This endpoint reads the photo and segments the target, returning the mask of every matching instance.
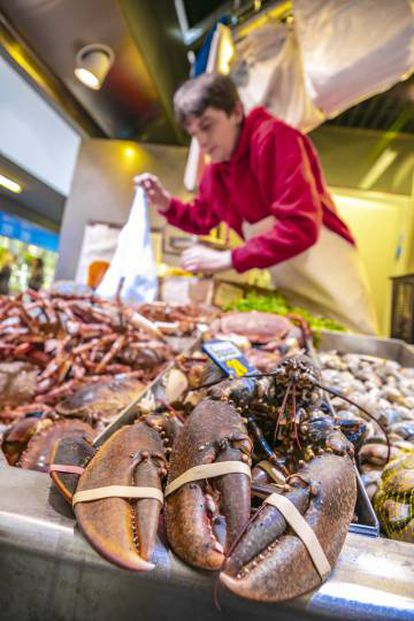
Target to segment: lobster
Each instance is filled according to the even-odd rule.
[[[296,597],[318,586],[329,574],[342,548],[356,501],[356,480],[354,462],[354,445],[360,443],[365,426],[338,420],[324,410],[324,394],[318,369],[305,356],[286,357],[271,374],[217,380],[201,387],[198,403],[183,424],[170,411],[157,415],[147,412],[136,422],[117,431],[94,455],[82,473],[78,468],[81,458],[86,462],[89,458],[78,437],[76,451],[63,444],[57,448],[54,467],[61,456],[74,466],[72,478],[66,482],[66,497],[71,499],[80,528],[91,545],[104,557],[122,567],[138,571],[150,571],[159,517],[163,501],[167,538],[173,550],[182,560],[196,567],[219,572],[220,582],[238,595],[255,600],[276,602]],[[149,497],[142,496],[140,487],[150,488]]]
[[[166,458],[163,445],[158,433],[144,422],[140,422],[131,426],[127,426],[115,432],[101,450],[96,453],[80,478],[72,502],[79,527],[87,539],[96,550],[106,558],[124,568],[139,571],[144,571],[154,568],[150,561],[155,542],[162,502],[162,478],[166,473]],[[86,495],[91,490],[100,491],[101,495],[91,497]]]
[[[91,444],[89,437],[67,436],[55,445],[50,472],[53,481],[66,500],[72,504],[80,529],[93,548],[106,559],[122,568],[137,571],[150,571],[154,566],[151,559],[155,544],[160,514],[163,503],[162,484],[167,472],[167,458],[171,451],[171,444],[180,431],[182,424],[175,416],[167,413],[163,415],[152,414],[118,430],[99,449]]]
[[[357,491],[353,459],[354,447],[341,431],[339,422],[321,410],[323,396],[318,369],[305,356],[294,356],[283,360],[269,377],[250,377],[214,382],[188,418],[172,452],[167,483],[165,514],[168,539],[174,551],[185,561],[196,567],[219,570],[221,583],[238,595],[254,600],[274,602],[294,598],[318,586],[330,572],[341,550],[354,510]],[[185,474],[199,470],[203,468],[198,479],[185,479]],[[352,428],[352,435],[360,437],[364,430],[362,424],[359,430]],[[253,467],[250,476],[247,468],[234,467],[234,462]],[[228,470],[220,469],[220,462],[228,464]]]

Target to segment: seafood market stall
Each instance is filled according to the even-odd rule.
[[[167,341],[176,354],[137,392],[124,391],[109,417],[107,405],[116,375],[99,389],[90,403],[79,387],[63,401],[54,402],[55,386],[34,398],[38,409],[47,396],[60,420],[46,408],[47,426],[32,437],[6,432],[0,463],[0,555],[4,580],[0,598],[2,618],[124,618],[143,616],[166,619],[192,614],[192,618],[289,619],[414,619],[414,559],[412,551],[410,494],[382,498],[389,454],[397,459],[411,448],[411,406],[414,352],[402,342],[321,331],[317,358],[302,319],[296,323],[278,315],[230,313],[208,317],[202,339],[236,340],[247,358],[265,374],[252,382],[251,418],[237,393],[237,377],[226,383],[224,374],[207,360],[199,334]],[[239,464],[232,472],[251,473],[252,505],[249,485],[247,509],[253,533],[264,532],[259,520],[270,507],[256,500],[274,496],[298,498],[305,513],[330,559],[329,576],[321,581],[308,557],[299,562],[285,542],[295,540],[293,551],[298,549],[298,538],[272,517],[266,528],[282,528],[275,543],[265,542],[261,552],[244,550],[246,530],[223,557],[226,537],[236,505],[220,482],[207,485],[203,471],[200,484],[184,483],[184,496],[167,491],[180,476],[179,463],[184,462],[184,474],[194,467],[217,467],[221,462]],[[340,405],[334,391],[340,387],[347,396],[376,399],[384,410],[386,443],[373,420],[367,444],[365,426],[353,404]],[[98,503],[76,504],[83,493],[116,485],[128,488],[150,485],[144,477],[151,475],[152,496],[97,496]],[[70,363],[73,350],[89,344],[77,340],[64,358],[42,360],[42,374],[59,380],[59,365]],[[65,433],[51,446],[50,431],[77,416],[79,425],[89,420],[94,436],[76,430]],[[158,305],[142,310],[146,320],[164,330],[172,329],[173,321],[162,322],[167,309]],[[143,515],[132,497],[151,504],[152,527],[143,535],[136,526]],[[195,551],[185,530],[198,533],[198,506],[210,529]],[[96,357],[92,371],[107,361],[113,343],[124,335],[122,323],[117,336]],[[248,591],[235,595],[227,579],[242,558],[236,577]],[[13,428],[32,424],[24,409],[5,410],[17,418]],[[41,347],[44,354],[50,353],[42,335],[35,347],[24,345],[22,332],[21,343],[34,358]],[[151,349],[153,336],[133,331],[135,341]],[[266,584],[257,598],[251,590],[249,574]],[[355,446],[366,490],[358,477],[352,477]],[[382,537],[369,498],[375,500],[387,538]],[[321,389],[332,389],[330,412],[319,398]],[[115,309],[88,307],[100,320]],[[278,557],[286,576],[278,581],[279,567],[267,568],[269,556],[271,566]],[[402,512],[395,521],[387,505],[398,502]],[[277,424],[274,437],[271,406],[282,398],[282,406],[272,411]],[[403,469],[397,483],[406,487],[411,480]],[[201,490],[202,504],[191,504],[194,491]],[[202,461],[212,446],[216,452],[212,463]],[[155,501],[163,490],[164,509],[159,522],[160,505]],[[298,381],[288,402],[294,374]],[[322,385],[307,383],[309,374]],[[147,558],[144,549],[155,537]],[[48,463],[55,486],[45,471]],[[303,357],[303,346],[314,359]],[[75,516],[66,500],[73,502]],[[166,488],[160,481],[168,475]]]

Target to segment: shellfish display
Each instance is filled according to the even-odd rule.
[[[194,568],[218,573],[220,584],[240,597],[263,602],[282,602],[302,595],[320,586],[334,568],[355,515],[358,467],[386,536],[412,542],[412,457],[407,453],[413,446],[414,370],[401,368],[397,363],[363,355],[322,352],[316,358],[306,350],[309,337],[300,323],[291,318],[253,312],[225,314],[211,322],[203,337],[235,342],[258,371],[243,377],[227,378],[200,348],[179,354],[168,368],[151,364],[152,356],[169,348],[162,334],[154,353],[140,356],[140,369],[108,375],[109,352],[119,336],[93,362],[102,367],[90,382],[86,372],[67,393],[39,398],[37,381],[51,363],[25,359],[4,364],[23,364],[28,378],[25,403],[8,401],[3,408],[7,415],[2,447],[11,465],[49,472],[54,484],[72,508],[82,534],[95,551],[112,564],[131,571],[150,572],[157,564],[156,546],[161,524],[163,541],[178,558]],[[164,318],[180,332],[188,329],[183,311],[145,307],[142,316],[153,325],[149,330],[162,330]],[[89,336],[85,342],[72,342],[71,349],[89,344],[97,336]],[[140,336],[150,349],[155,333]],[[148,379],[160,370],[157,381],[148,388]],[[58,381],[58,368],[50,376]],[[127,408],[128,418],[118,418]],[[45,351],[43,344],[32,352]],[[106,429],[101,440],[96,435]]]
[[[322,394],[318,369],[304,356],[283,358],[270,377],[214,381],[210,388],[199,388],[191,412],[184,405],[186,394],[182,394],[183,408],[175,400],[175,410],[167,409],[155,400],[152,409],[139,411],[136,421],[116,432],[97,451],[80,474],[72,502],[81,529],[92,546],[111,562],[136,571],[149,571],[153,566],[151,555],[159,515],[162,505],[168,540],[173,551],[188,564],[202,569],[219,571],[222,584],[242,597],[275,602],[296,597],[318,586],[329,574],[341,550],[354,510],[356,495],[356,480],[353,462],[354,446],[342,432],[339,423],[321,410]],[[64,468],[77,468],[80,451],[74,449]],[[301,567],[300,573],[293,578],[291,565]],[[81,443],[82,439],[74,438],[73,445]]]
[[[375,420],[367,421],[367,432],[358,454],[358,460],[363,482],[379,519],[384,534],[393,538],[414,543],[413,523],[414,511],[412,499],[414,495],[412,455],[414,451],[414,368],[403,368],[398,362],[354,353],[323,352],[318,355],[323,367],[322,374],[324,382],[363,407],[371,413]],[[333,397],[332,402],[338,414],[361,422],[361,411],[341,398]],[[391,448],[391,461],[387,464],[387,438]],[[386,437],[379,429],[375,419],[382,425],[386,432]]]

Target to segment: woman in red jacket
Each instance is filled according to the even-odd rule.
[[[187,204],[173,197],[163,188],[157,177],[147,173],[136,177],[135,182],[143,187],[151,204],[163,214],[170,224],[190,233],[205,235],[223,220],[246,241],[242,246],[231,251],[216,251],[199,244],[183,252],[182,263],[184,269],[195,272],[214,273],[232,268],[241,273],[253,268],[270,268],[274,284],[292,303],[303,305],[313,312],[338,319],[356,332],[376,333],[376,320],[364,270],[351,233],[346,225],[339,217],[326,185],[315,150],[308,138],[279,119],[272,117],[264,108],[256,108],[246,117],[235,86],[229,78],[218,74],[204,74],[183,84],[175,94],[174,103],[177,118],[198,143],[211,162],[205,169],[196,198]]]

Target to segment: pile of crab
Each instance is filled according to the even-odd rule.
[[[167,339],[169,333],[180,336],[194,332],[198,320],[204,319],[205,311],[198,318],[194,309],[188,309],[191,320],[177,324],[175,320],[183,316],[185,308],[176,309],[177,314],[170,308],[157,304],[152,311],[149,304],[143,306],[143,311],[88,295],[67,295],[29,290],[18,296],[0,298],[0,425],[3,451],[11,465],[40,470],[47,469],[53,444],[67,433],[85,434],[93,438],[126,407],[135,400],[173,357],[174,353]],[[147,317],[155,313],[164,320],[156,323]]]
[[[295,354],[304,349],[306,339],[312,338],[309,329],[305,322],[299,317],[294,316],[288,317],[266,312],[254,311],[246,312],[231,312],[225,313],[215,319],[210,325],[205,337],[230,341],[237,345],[252,365],[260,371],[265,372],[272,370],[277,363],[285,356]]]
[[[319,371],[306,356],[286,356],[276,364],[271,372],[234,379],[222,379],[202,357],[194,357],[190,381],[186,385],[168,377],[178,369],[167,372],[161,393],[154,392],[140,403],[134,422],[119,429],[101,446],[94,446],[88,437],[68,436],[55,445],[50,472],[54,483],[73,508],[80,530],[93,548],[107,560],[123,568],[139,572],[153,569],[161,513],[171,551],[193,567],[218,572],[223,585],[240,596],[256,600],[274,602],[294,598],[315,588],[329,575],[337,560],[353,516],[357,492],[354,456],[365,430],[365,425],[336,418],[327,410]],[[179,369],[181,375],[190,362],[184,358]]]
[[[160,330],[132,308],[93,297],[70,298],[52,294],[28,290],[15,297],[5,297],[0,300],[0,360],[8,362],[24,361],[25,366],[19,370],[25,372],[24,391],[32,391],[33,400],[43,404],[54,403],[57,399],[72,393],[79,380],[88,381],[110,377],[121,373],[130,377],[145,378],[145,371],[151,378],[171,356],[171,352]],[[3,419],[16,417],[11,409],[3,406]],[[14,387],[7,382],[6,388],[12,391]],[[13,401],[12,395],[6,395],[7,399]],[[18,376],[15,381],[21,384]]]
[[[213,307],[205,305],[187,304],[168,304],[164,302],[157,301],[150,303],[139,305],[139,313],[151,321],[165,334],[177,336],[192,335],[196,332],[199,325],[209,324],[217,314],[217,310]]]

